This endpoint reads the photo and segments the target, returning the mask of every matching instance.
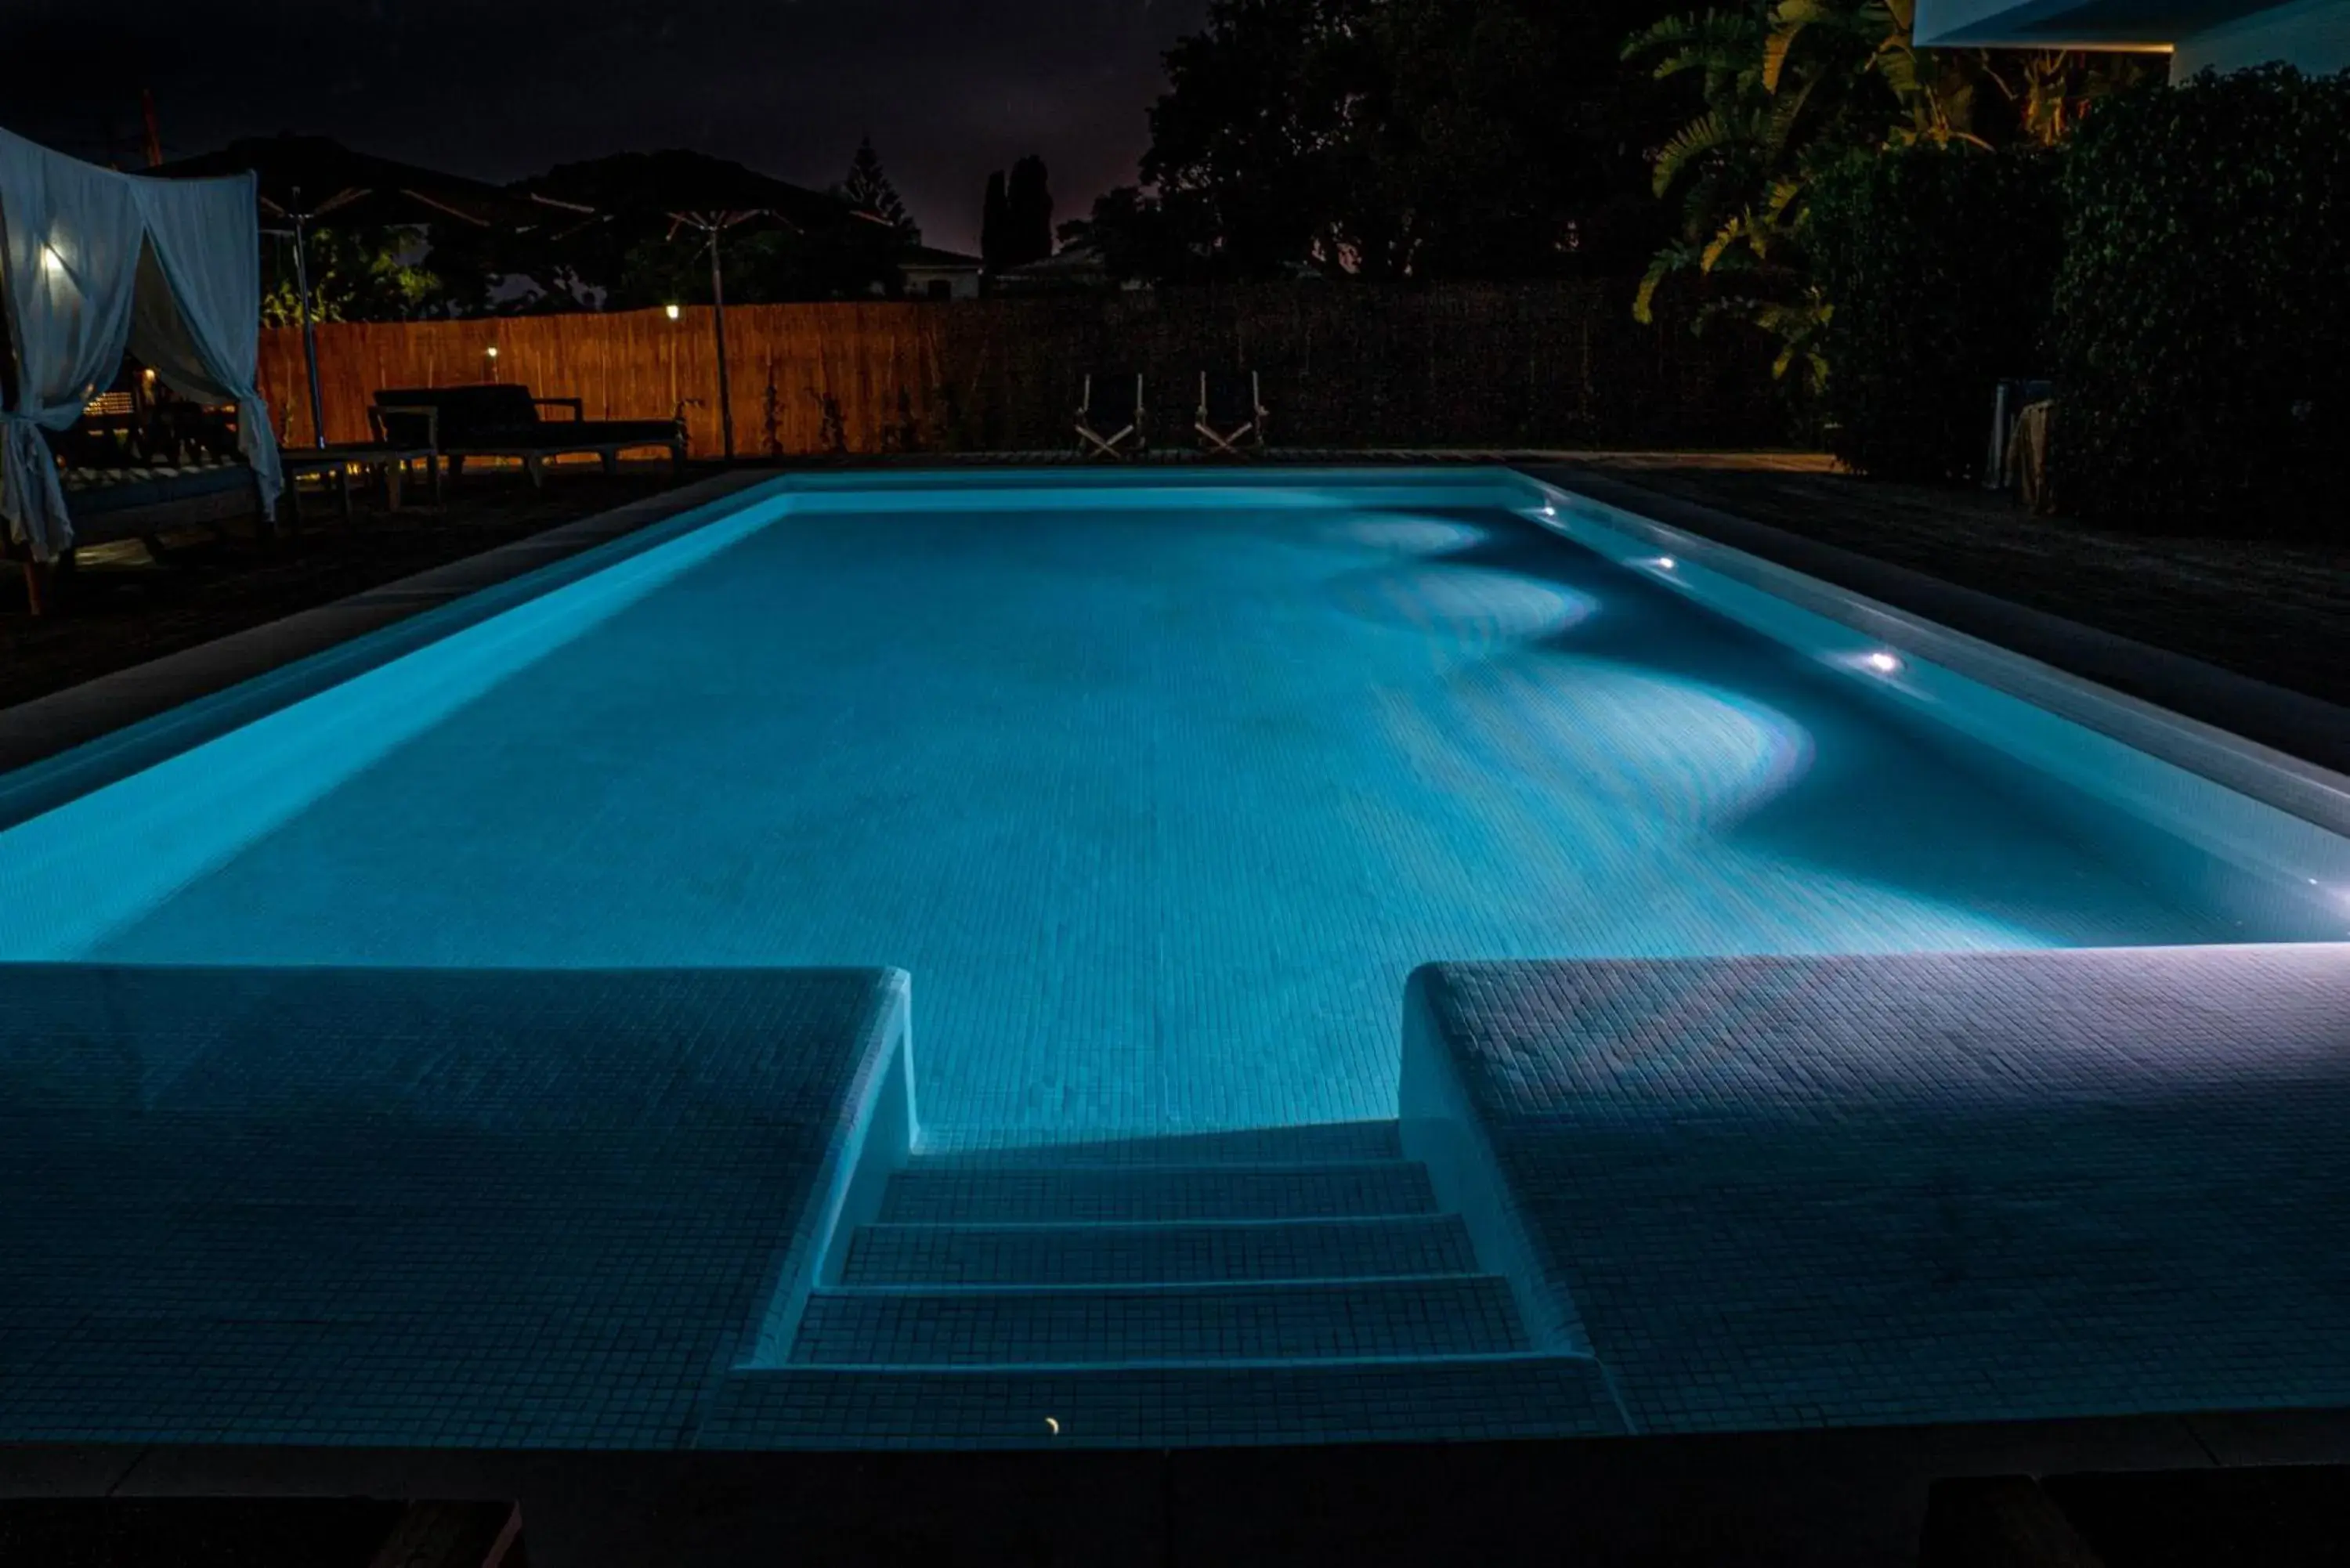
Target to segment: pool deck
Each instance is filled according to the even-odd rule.
[[[775,478],[772,472],[743,469],[712,475],[321,605],[22,703],[0,710],[0,774],[8,773],[323,652],[490,587],[507,582]]]
[[[1808,466],[1777,467],[1762,461],[1588,458],[1568,462],[1523,462],[1516,466],[1546,482],[1804,573],[2337,772],[2350,772],[2350,717],[2341,660],[2329,655],[2350,631],[2349,562],[2328,572],[2323,553],[2279,545],[2272,551],[2099,535],[2019,514],[1986,497],[1869,483]],[[2080,606],[2106,620],[2096,627],[2054,611],[2050,605]],[[1768,521],[1735,510],[1753,501]],[[2232,659],[2231,670],[2189,651]]]

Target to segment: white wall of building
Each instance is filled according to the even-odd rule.
[[[2182,80],[2206,68],[2224,72],[2273,61],[2288,62],[2307,74],[2330,74],[2350,67],[2350,0],[2299,0],[2250,15],[2178,40],[2173,62],[2172,80]]]
[[[901,268],[905,283],[904,293],[911,298],[975,299],[980,294],[980,272],[972,268],[925,268],[916,265],[908,265]]]
[[[2309,74],[2330,74],[2350,66],[2350,0],[2290,0],[2281,5],[2262,5],[2260,0],[2221,0],[2218,5],[2186,7],[2195,13],[2192,29],[2182,23],[2179,5],[2167,0],[1918,0],[1913,36],[1920,47],[2128,49],[2163,50],[2173,53],[2172,79],[2180,80],[2206,68],[2226,71],[2272,62],[2288,63]]]

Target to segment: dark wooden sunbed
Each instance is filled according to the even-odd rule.
[[[665,448],[681,472],[686,459],[683,423],[675,420],[587,420],[580,398],[540,398],[516,384],[494,383],[432,388],[387,389],[377,391],[370,414],[380,441],[404,448],[428,447],[444,458],[452,483],[470,456],[520,459],[535,486],[543,484],[546,460],[566,453],[594,453],[610,472],[623,451]],[[569,419],[543,419],[542,408],[568,408]]]

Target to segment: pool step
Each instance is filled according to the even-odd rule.
[[[1399,1158],[1329,1164],[986,1168],[951,1164],[935,1167],[919,1159],[890,1180],[878,1218],[884,1223],[1173,1223],[1200,1220],[1260,1220],[1332,1217],[1435,1213],[1435,1196],[1424,1167]]]
[[[990,1147],[973,1145],[972,1134],[951,1128],[925,1130],[948,1146],[944,1152],[926,1153],[920,1162],[927,1169],[1037,1168],[1249,1165],[1263,1167],[1397,1160],[1404,1158],[1398,1122],[1387,1120],[1181,1134],[1044,1145]]]
[[[739,1373],[724,1380],[699,1441],[713,1448],[929,1449],[1176,1447],[1388,1441],[1449,1438],[1527,1438],[1617,1435],[1629,1430],[1596,1364],[1586,1355],[1530,1355],[1374,1362],[1312,1361],[1274,1365],[1234,1363],[1172,1366],[860,1367],[788,1366]]]
[[[1392,1123],[1248,1132],[1037,1150],[1024,1162],[999,1150],[918,1158],[888,1183],[874,1220],[847,1237],[826,1284],[808,1298],[788,1359],[793,1366],[910,1373],[995,1371],[1009,1378],[1076,1369],[1256,1369],[1314,1365],[1343,1382],[1348,1368],[1472,1364],[1530,1352],[1507,1281],[1482,1270],[1461,1216],[1440,1212],[1428,1169],[1403,1155]]]
[[[1233,1222],[1179,1222],[1151,1225],[1053,1224],[988,1225],[877,1224],[860,1229],[847,1249],[840,1282],[849,1286],[1171,1283],[1419,1276],[1474,1272],[1477,1266],[1467,1230],[1458,1216],[1429,1214]]]
[[[1285,1362],[1321,1359],[1402,1359],[1513,1353],[1526,1349],[1504,1282],[1492,1276],[1467,1275],[1392,1281],[1317,1281],[1243,1284],[916,1290],[821,1291],[811,1300],[802,1324],[795,1359],[804,1364],[870,1366],[1174,1365],[1232,1361]]]

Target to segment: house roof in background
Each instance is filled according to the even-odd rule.
[[[1092,277],[1104,274],[1106,264],[1097,247],[1088,241],[1080,240],[1062,246],[1055,254],[1013,267],[999,269],[995,275],[1005,278],[1052,279],[1069,279]]]
[[[983,266],[983,257],[927,245],[910,246],[900,254],[899,259],[900,266],[935,269],[979,269]]]

